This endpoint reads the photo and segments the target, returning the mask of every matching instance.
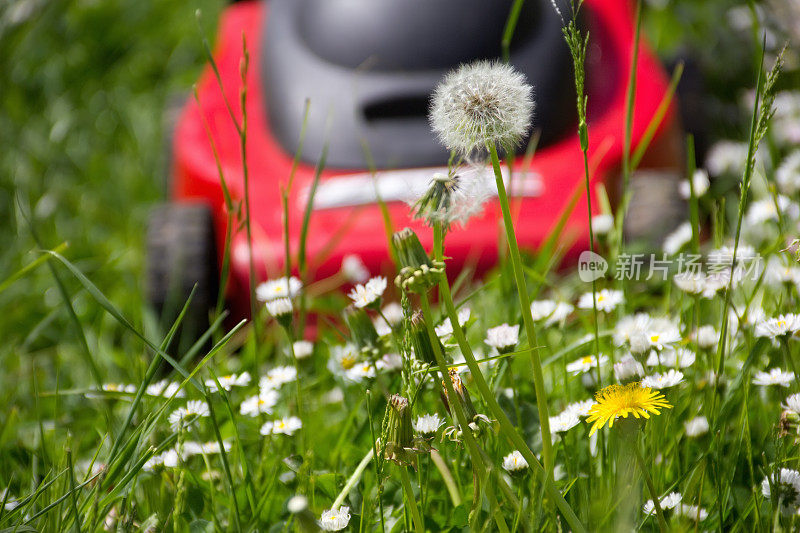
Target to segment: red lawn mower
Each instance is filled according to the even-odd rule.
[[[248,44],[251,67],[247,74],[247,156],[252,224],[252,246],[257,280],[284,275],[282,185],[287,183],[299,145],[307,100],[309,105],[301,156],[289,199],[290,254],[295,258],[310,187],[324,149],[327,155],[311,211],[307,252],[315,279],[338,272],[345,256],[357,254],[373,275],[391,267],[376,191],[387,204],[394,228],[416,228],[424,245],[430,246],[431,234],[410,218],[409,192],[447,165],[448,153],[435,139],[427,119],[429,96],[444,74],[461,63],[500,56],[502,35],[513,0],[275,0],[239,2],[228,7],[222,16],[214,56],[231,111],[241,120],[239,100],[243,34]],[[154,211],[149,228],[148,295],[155,308],[162,311],[170,293],[184,299],[197,283],[193,306],[207,311],[213,304],[228,219],[214,149],[233,200],[241,201],[245,191],[239,138],[219,86],[209,66],[198,83],[199,105],[192,98],[185,103],[174,132],[172,167],[172,202]],[[525,1],[510,49],[510,61],[534,86],[536,106],[533,124],[540,140],[531,163],[516,157],[513,193],[518,203],[517,235],[521,248],[532,250],[542,243],[577,190],[585,186],[576,126],[572,63],[561,32],[562,21],[548,0]],[[604,184],[613,202],[617,193],[625,117],[625,100],[634,33],[634,14],[628,1],[585,0],[580,13],[583,28],[591,33],[586,64],[591,176],[594,185]],[[656,241],[677,224],[682,208],[677,186],[683,159],[678,121],[672,108],[663,119],[632,183],[634,194],[627,227]],[[500,206],[495,199],[487,203],[483,215],[448,233],[446,251],[453,269],[469,261],[484,271],[496,260]],[[632,146],[637,145],[667,90],[668,78],[658,59],[640,43]],[[228,298],[235,313],[248,310],[249,254],[245,228],[233,228]],[[581,196],[564,229],[564,241],[572,243],[567,260],[588,247],[588,214]]]

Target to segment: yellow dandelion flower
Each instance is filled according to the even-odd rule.
[[[608,423],[609,428],[613,427],[614,422],[617,417],[627,418],[630,413],[636,418],[651,418],[649,413],[660,414],[660,409],[672,407],[661,393],[653,390],[648,387],[642,387],[639,381],[625,385],[611,385],[597,392],[595,396],[596,402],[588,412],[587,422],[594,422],[589,434],[591,435]]]

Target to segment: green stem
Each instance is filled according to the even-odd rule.
[[[542,452],[547,479],[552,480],[553,464],[552,439],[549,424],[549,415],[541,363],[538,350],[536,333],[530,307],[530,301],[524,276],[519,249],[511,217],[508,200],[499,164],[499,160],[496,148],[492,143],[488,145],[497,186],[503,217],[507,240],[523,319],[527,335],[533,372],[534,384],[542,434]],[[455,321],[454,330],[459,322]]]
[[[460,428],[475,470],[480,480],[486,480],[489,469],[494,470],[493,466],[484,462],[474,436],[471,431],[461,405],[456,401],[450,401],[449,405],[455,414],[454,419]],[[454,399],[457,397],[452,385],[452,381],[447,371],[447,366],[442,352],[440,343],[433,327],[433,318],[427,293],[422,293],[419,297],[428,334],[434,349],[434,355],[438,366],[438,370],[448,398]],[[482,483],[486,490],[487,498],[494,509],[497,505],[494,495],[492,485],[488,483]],[[492,512],[494,518],[500,531],[509,531],[501,514]],[[453,326],[458,326],[457,318]]]
[[[656,512],[660,530],[664,533],[668,530],[667,524],[660,503],[658,494],[655,489],[646,464],[639,450],[638,443],[634,443],[633,447],[636,459],[650,493]]]
[[[413,491],[407,469],[404,465],[399,467],[401,481],[405,495],[405,505],[410,509],[416,532],[419,533],[425,533],[425,529]]]
[[[525,440],[513,425],[497,402],[488,385],[482,373],[464,333],[458,321],[457,311],[446,278],[441,278],[439,285],[442,301],[453,328],[454,335],[476,385],[488,408],[500,425],[500,430],[506,437],[520,452],[532,468],[536,468],[545,473],[544,468],[530,448]],[[555,502],[567,521],[574,531],[584,531],[583,527],[575,513],[554,485],[553,481],[544,475],[546,489],[549,495]]]
[[[360,479],[364,471],[373,457],[373,448],[370,448],[356,468],[337,497],[334,501],[331,508],[334,509],[338,509],[342,504],[347,495]]]
[[[458,507],[461,503],[461,496],[453,477],[446,463],[440,454],[436,450],[432,450],[430,456],[432,461],[440,473],[447,489],[454,506]]]

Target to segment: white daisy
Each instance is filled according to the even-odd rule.
[[[356,255],[347,255],[342,259],[341,268],[341,272],[348,281],[355,283],[364,283],[369,277],[369,272],[360,257]]]
[[[336,345],[332,347],[327,367],[335,375],[342,377],[359,362],[360,354],[358,348],[354,345],[349,343],[345,345]]]
[[[580,423],[580,419],[577,414],[569,410],[565,410],[557,415],[549,417],[550,428],[553,433],[558,433],[567,431]]]
[[[173,431],[177,431],[182,427],[186,427],[199,418],[209,416],[209,410],[208,406],[205,402],[197,400],[188,401],[186,406],[177,409],[171,413],[168,419],[170,425]]]
[[[676,255],[684,245],[691,241],[692,237],[692,230],[689,222],[684,222],[672,232],[666,236],[662,244],[662,250],[669,255]]]
[[[135,385],[131,384],[111,383],[107,383],[102,385],[102,390],[108,392],[117,392],[132,393],[136,393],[137,389]]]
[[[650,375],[644,377],[641,382],[642,386],[656,389],[660,389],[672,387],[682,382],[684,377],[683,373],[677,370],[672,369],[664,373],[657,373]]]
[[[762,337],[766,337],[774,339],[783,336],[791,335],[800,330],[800,315],[790,313],[772,318],[764,319],[757,323],[755,329],[756,336]]]
[[[614,219],[612,215],[608,214],[599,214],[594,216],[593,214],[591,224],[593,233],[597,236],[600,235],[606,235],[614,228]]]
[[[764,372],[759,371],[755,373],[752,382],[755,385],[764,386],[775,385],[779,385],[784,387],[788,387],[794,379],[794,372],[788,372],[776,367]]]
[[[708,432],[709,428],[709,422],[705,416],[698,416],[684,423],[684,425],[687,437],[694,438],[701,436]]]
[[[279,398],[279,394],[276,390],[268,389],[262,389],[258,395],[251,396],[243,401],[240,407],[240,413],[245,416],[255,417],[261,414],[271,414]]]
[[[589,411],[595,403],[595,401],[591,399],[575,402],[568,404],[564,410],[564,412],[569,412],[573,414],[578,417],[583,417],[588,416]]]
[[[293,312],[293,305],[291,300],[287,298],[278,298],[266,302],[266,308],[269,315],[278,318],[290,316]]]
[[[610,312],[625,300],[622,291],[603,289],[596,293],[596,306],[598,311]],[[583,294],[580,298],[578,304],[578,308],[585,309],[593,309],[593,294],[589,292]]]
[[[348,524],[350,520],[349,507],[345,506],[336,509],[331,509],[323,512],[319,521],[318,522],[320,528],[325,531],[338,531],[344,529]]]
[[[740,142],[726,141],[720,141],[711,146],[708,153],[705,166],[708,170],[709,174],[716,176],[722,174],[738,174],[743,170],[747,156],[748,145]]]
[[[185,459],[194,455],[210,455],[219,454],[224,449],[225,452],[231,451],[232,443],[225,439],[221,448],[219,441],[209,441],[204,443],[193,441],[189,441],[185,442],[183,447],[184,457]]]
[[[614,374],[617,380],[621,382],[633,379],[639,379],[645,375],[644,366],[639,362],[630,354],[627,354],[614,364]]]
[[[287,417],[272,421],[268,421],[261,427],[260,432],[262,435],[283,434],[290,436],[302,427],[302,422],[298,417],[294,416]]]
[[[266,302],[278,299],[287,298],[294,298],[302,289],[303,285],[300,280],[293,276],[289,278],[284,277],[274,280],[268,280],[259,284],[256,288],[256,296],[259,301]]]
[[[677,325],[667,318],[659,318],[652,321],[647,332],[647,339],[651,347],[662,351],[666,346],[679,342],[682,338]]]
[[[647,365],[653,367],[658,365],[668,368],[684,368],[692,366],[696,359],[696,354],[692,351],[686,348],[680,347],[675,348],[669,347],[660,353],[652,350],[646,362]]]
[[[413,423],[413,427],[416,432],[425,436],[429,436],[435,434],[440,427],[444,424],[444,420],[441,419],[437,413],[420,415]]]
[[[387,284],[387,278],[380,276],[370,279],[365,285],[357,284],[348,295],[354,303],[355,307],[360,308],[367,307],[379,301],[385,291]]]
[[[435,331],[438,337],[443,339],[449,337],[453,334],[453,329],[452,324],[449,318],[446,318],[441,324],[435,327]],[[459,324],[462,327],[468,322],[471,312],[469,308],[465,307],[459,310],[457,316]]]
[[[185,397],[185,391],[180,388],[180,383],[175,382],[171,382],[167,380],[162,380],[148,386],[146,389],[146,394],[153,396],[161,396],[167,398],[174,396],[180,398]]]
[[[484,341],[486,344],[495,348],[502,353],[509,351],[515,347],[519,341],[519,325],[511,326],[507,324],[500,325],[487,330],[487,336]]]
[[[518,450],[515,450],[504,457],[502,465],[505,470],[513,474],[524,472],[529,466],[526,460]]]
[[[219,386],[226,391],[230,391],[232,387],[243,387],[248,385],[252,379],[248,372],[244,372],[240,374],[232,374],[224,376],[218,378]],[[216,381],[213,378],[205,381],[206,388],[207,386],[210,392],[216,392],[218,389]]]
[[[648,314],[644,313],[636,313],[638,314],[625,316],[619,320],[615,328],[613,336],[616,345],[620,346],[626,343],[630,343],[632,338],[645,335],[650,330],[652,319]]]
[[[779,195],[776,200],[770,197],[751,202],[743,221],[746,226],[755,226],[763,224],[769,221],[778,221],[780,212],[780,218],[796,220],[800,214],[800,207],[785,196]]]
[[[717,345],[719,338],[719,334],[713,326],[709,325],[699,327],[695,334],[695,337],[699,347],[702,348],[712,348]]]
[[[660,506],[662,510],[667,509],[672,509],[681,503],[682,495],[676,492],[672,492],[659,500]],[[651,499],[644,504],[643,508],[644,514],[651,515],[655,513],[655,508],[653,500]]]
[[[297,372],[295,366],[280,366],[272,369],[266,375],[261,377],[259,381],[259,386],[260,390],[276,389],[280,387],[284,384],[297,380]]]
[[[793,195],[800,191],[800,149],[796,149],[785,158],[778,167],[775,174],[777,184],[783,193],[789,195]]]
[[[563,302],[558,302],[551,300],[538,300],[531,303],[531,311],[534,321],[545,320],[545,326],[563,322],[574,309],[573,305]]]
[[[566,365],[566,370],[572,374],[575,375],[581,374],[589,371],[593,368],[597,368],[598,364],[602,365],[606,363],[610,360],[607,356],[601,354],[599,359],[593,355],[588,355],[575,360],[572,362]]]
[[[771,498],[773,493],[777,492],[778,499],[780,502],[780,510],[783,515],[788,516],[796,514],[800,508],[800,472],[792,469],[781,468],[779,473],[767,477],[763,480],[761,485],[762,493],[766,498]]]
[[[298,360],[307,358],[313,354],[314,344],[309,341],[301,340],[293,343],[293,351],[294,355]]]
[[[344,373],[345,379],[357,383],[359,383],[365,379],[373,379],[376,375],[376,365],[369,361],[364,361],[356,364]]]
[[[692,177],[692,186],[696,198],[702,197],[707,191],[710,185],[708,174],[704,169],[697,169]],[[690,184],[688,179],[683,181],[679,185],[679,192],[682,197],[686,199],[689,199],[691,195]]]
[[[374,325],[379,336],[389,336],[392,332],[392,327],[400,324],[404,317],[402,308],[397,302],[393,302],[386,305],[382,310],[382,316],[378,316],[374,321]],[[387,319],[389,323],[386,322]]]
[[[680,505],[675,508],[675,512],[679,515],[694,521],[704,521],[708,516],[708,511],[701,507],[694,505],[681,503]]]
[[[796,393],[786,398],[785,403],[782,407],[786,410],[799,414],[800,414],[800,393]]]

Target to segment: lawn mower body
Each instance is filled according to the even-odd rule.
[[[385,201],[394,229],[413,227],[426,247],[432,245],[431,231],[410,218],[409,191],[426,183],[434,173],[446,168],[448,155],[430,133],[425,116],[428,95],[446,66],[441,58],[430,59],[431,64],[403,73],[403,55],[377,54],[376,62],[364,61],[350,49],[337,50],[334,41],[322,35],[302,54],[291,44],[293,24],[302,24],[308,32],[324,23],[324,15],[336,16],[320,2],[309,1],[317,15],[281,13],[279,22],[270,18],[278,2],[242,2],[229,6],[222,16],[214,56],[224,90],[208,67],[197,85],[199,104],[190,98],[182,111],[173,137],[172,200],[177,203],[203,202],[211,209],[219,261],[224,248],[228,217],[216,158],[234,202],[243,202],[245,186],[240,139],[230,112],[242,123],[240,95],[244,35],[250,57],[246,78],[247,164],[252,232],[252,255],[258,281],[285,273],[284,224],[281,190],[295,173],[288,201],[288,227],[291,258],[298,257],[304,212],[323,152],[328,156],[320,175],[309,222],[306,254],[310,276],[321,278],[338,272],[344,256],[358,254],[373,275],[392,271],[386,233],[377,195]],[[522,250],[533,250],[542,244],[576,194],[580,194],[564,228],[560,242],[567,245],[567,262],[589,246],[583,162],[574,118],[574,94],[571,64],[565,47],[549,54],[568,66],[567,76],[549,80],[546,73],[558,67],[537,51],[546,71],[533,80],[537,98],[533,127],[541,129],[540,143],[533,158],[517,157],[512,170],[517,236]],[[591,37],[586,65],[589,129],[589,160],[592,188],[603,183],[614,201],[622,158],[626,95],[634,32],[633,12],[627,2],[585,0],[581,20]],[[452,269],[468,263],[483,271],[496,262],[500,208],[497,199],[487,202],[483,215],[471,220],[465,228],[454,228],[448,233],[445,251]],[[636,147],[667,91],[668,79],[660,64],[642,41],[639,52],[632,143]],[[249,268],[248,237],[239,223],[232,231],[229,297],[237,309],[247,309]],[[646,165],[675,169],[681,164],[676,119],[670,108],[656,132]],[[369,21],[354,21],[344,31],[364,31],[364,48],[372,47],[368,33]],[[306,100],[309,104],[302,156],[293,172],[293,162],[300,143]],[[537,83],[552,97],[542,101]],[[470,58],[454,53],[455,65]],[[268,40],[270,30],[280,34],[280,40]],[[512,60],[525,50],[512,48]],[[592,211],[600,212],[594,193]],[[392,87],[391,79],[403,80]],[[430,52],[417,50],[420,57]]]

